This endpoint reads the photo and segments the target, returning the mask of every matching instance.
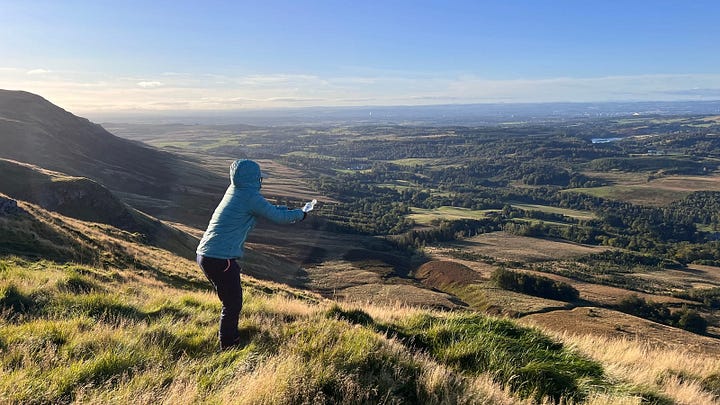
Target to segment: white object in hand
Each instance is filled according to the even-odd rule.
[[[303,212],[309,212],[313,210],[315,205],[318,202],[316,201],[318,200],[314,199],[310,202],[306,203],[304,207],[302,209]]]

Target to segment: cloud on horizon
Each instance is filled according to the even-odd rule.
[[[45,74],[53,72],[52,71],[44,69],[39,68],[37,69],[33,69],[26,72],[26,74],[31,75],[40,75]]]
[[[65,108],[79,113],[120,111],[205,110],[323,106],[460,104],[467,103],[599,102],[604,101],[656,101],[720,99],[720,74],[648,75],[596,77],[584,78],[564,77],[540,79],[516,79],[492,80],[473,75],[438,76],[414,73],[392,73],[361,76],[322,77],[308,74],[228,75],[166,72],[154,77],[127,77],[85,72],[65,72],[36,69],[29,70],[10,67],[0,67],[0,88],[30,91],[38,94]]]
[[[163,86],[163,83],[158,81],[142,81],[137,83],[138,86],[142,88],[155,88]]]

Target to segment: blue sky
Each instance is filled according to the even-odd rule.
[[[30,90],[74,111],[199,110],[330,105],[404,105],[448,103],[720,99],[720,1],[364,1],[192,1],[0,1],[0,88]]]

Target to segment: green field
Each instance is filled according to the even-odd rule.
[[[447,220],[470,219],[483,219],[488,212],[495,212],[499,210],[473,210],[464,208],[447,206],[443,206],[436,209],[424,209],[415,207],[411,207],[412,214],[409,215],[408,218],[414,220],[417,224],[428,225],[434,220]]]
[[[293,152],[286,153],[285,156],[296,156],[309,158],[318,159],[337,160],[337,158],[332,156],[319,154],[318,153],[303,151],[291,151]]]
[[[448,163],[448,160],[443,158],[406,158],[402,159],[398,159],[389,161],[387,162],[402,166],[427,166],[435,168],[445,167],[462,166],[459,164],[453,163],[455,164]]]
[[[510,205],[514,208],[520,209],[528,211],[538,211],[555,214],[560,214],[569,217],[584,220],[588,220],[596,218],[592,212],[555,207],[550,206],[531,204],[517,203],[513,203]]]

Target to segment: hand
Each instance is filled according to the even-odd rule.
[[[314,199],[310,202],[306,203],[304,207],[302,209],[303,212],[308,212],[313,210],[315,205],[318,202],[316,201],[318,200]]]

